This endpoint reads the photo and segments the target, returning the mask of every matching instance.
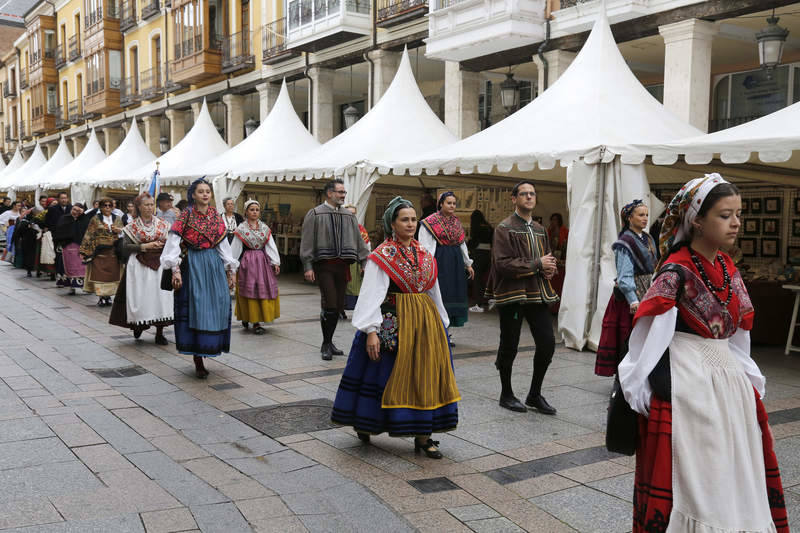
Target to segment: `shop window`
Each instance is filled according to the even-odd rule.
[[[716,131],[741,124],[772,113],[789,105],[789,80],[790,68],[795,68],[795,65],[785,65],[774,69],[772,79],[768,78],[766,72],[762,70],[755,70],[728,74],[716,85],[714,95],[714,117],[711,122],[709,130]]]

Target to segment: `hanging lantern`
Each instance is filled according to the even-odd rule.
[[[170,148],[169,138],[165,136],[161,136],[159,140],[159,146],[161,155],[162,154],[166,153]]]
[[[260,123],[251,117],[246,121],[244,125],[245,129],[245,136],[248,137],[258,128],[259,124]]]
[[[758,47],[760,64],[762,68],[766,70],[768,79],[772,78],[773,71],[781,62],[785,42],[790,31],[777,25],[780,17],[775,17],[773,11],[773,16],[767,18],[768,26],[756,33],[756,38]]]
[[[501,104],[509,115],[518,108],[519,96],[519,82],[513,78],[513,73],[509,72],[506,74],[507,78],[500,85]]]
[[[349,129],[351,127],[359,120],[360,116],[359,110],[352,105],[349,105],[343,112],[345,124],[345,129]]]

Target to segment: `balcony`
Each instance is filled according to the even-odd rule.
[[[378,10],[376,23],[377,27],[386,28],[393,26],[424,16],[428,11],[428,0],[378,0],[377,6]]]
[[[14,131],[10,125],[6,125],[8,126],[5,126],[5,135],[4,137],[6,142],[13,142],[17,140],[17,136],[15,131]]]
[[[136,8],[137,0],[124,0],[122,4],[122,13],[120,21],[120,31],[125,31],[136,26],[138,22],[137,17]]]
[[[102,114],[117,111],[120,107],[120,93],[121,79],[111,79],[107,85],[104,76],[100,78],[87,82],[85,99],[82,118],[86,118],[98,114]]]
[[[119,102],[120,106],[125,107],[135,104],[140,100],[138,79],[135,77],[128,77],[121,81],[119,93]]]
[[[67,117],[64,112],[63,106],[58,106],[54,109],[55,121],[55,129],[62,129],[67,127],[69,123]]]
[[[56,117],[52,109],[48,110],[44,105],[37,105],[32,109],[31,134],[44,134],[56,130]]]
[[[252,70],[255,65],[255,61],[252,49],[252,32],[239,32],[223,39],[222,48],[222,73],[230,73],[242,70]]]
[[[262,27],[261,31],[262,35],[262,64],[268,65],[299,56],[300,51],[287,49],[287,41],[286,37],[287,27],[287,19],[284,17]]]
[[[55,69],[59,69],[66,65],[67,60],[64,51],[64,45],[60,43],[57,47],[55,51]]]
[[[26,73],[22,73],[20,77],[19,84],[20,90],[24,90],[28,88],[29,86],[29,81],[28,74]]]
[[[20,121],[18,130],[19,134],[19,140],[23,141],[31,138],[30,132],[26,129],[26,125],[25,121]]]
[[[289,0],[288,5],[288,20],[287,47],[298,51],[315,52],[370,34],[372,22],[370,11],[370,0]]]
[[[88,13],[85,18],[85,26],[83,48],[84,53],[93,53],[100,48],[105,48],[117,50],[122,50],[122,35],[120,29],[120,9],[118,4],[118,0],[102,0],[106,4],[104,12],[102,4],[97,10]]]
[[[13,98],[17,96],[17,90],[14,84],[9,83],[9,81],[5,81],[3,84],[3,96],[6,98]]]
[[[222,36],[210,35],[208,39],[208,44],[204,46],[203,28],[199,26],[200,33],[174,45],[174,54],[175,60],[170,63],[169,75],[172,82],[186,85],[205,81],[216,78],[222,78]]]
[[[590,30],[601,9],[601,0],[560,0],[559,5],[552,5],[551,9],[555,22],[554,30],[561,34],[567,34]],[[604,8],[610,23],[614,24],[693,4],[703,3],[697,0],[606,0]],[[550,0],[550,4],[556,4],[555,0]]]
[[[83,120],[82,111],[83,108],[81,100],[76,99],[69,102],[68,107],[67,124],[75,124],[79,123]]]
[[[160,4],[159,0],[145,0],[141,9],[141,16],[142,20],[146,20],[160,13]]]
[[[139,85],[141,100],[152,100],[157,98],[164,94],[164,85],[162,81],[162,70],[161,66],[143,71],[140,76],[140,81]]]
[[[69,61],[74,61],[80,58],[81,56],[80,36],[77,33],[69,38],[68,44],[69,56]]]

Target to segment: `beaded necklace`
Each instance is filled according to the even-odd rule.
[[[413,270],[419,270],[419,260],[418,255],[416,249],[413,245],[410,247],[413,253],[414,260],[407,256],[404,249],[406,247],[399,242],[397,242],[398,246],[397,248],[403,257],[409,264]]]
[[[723,271],[723,283],[721,287],[715,287],[710,280],[704,268],[700,259],[691,248],[690,250],[690,256],[695,266],[699,272],[704,283],[724,308],[727,309],[727,307],[731,301],[733,293],[732,287],[730,285],[731,279],[725,262],[721,254],[717,254],[716,260],[721,263]],[[724,301],[719,297],[718,292],[724,292],[727,288],[728,294],[726,300]]]

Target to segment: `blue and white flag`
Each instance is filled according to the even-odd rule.
[[[157,198],[157,197],[160,192],[160,181],[159,179],[160,173],[157,166],[156,169],[153,173],[148,191],[153,198]]]

